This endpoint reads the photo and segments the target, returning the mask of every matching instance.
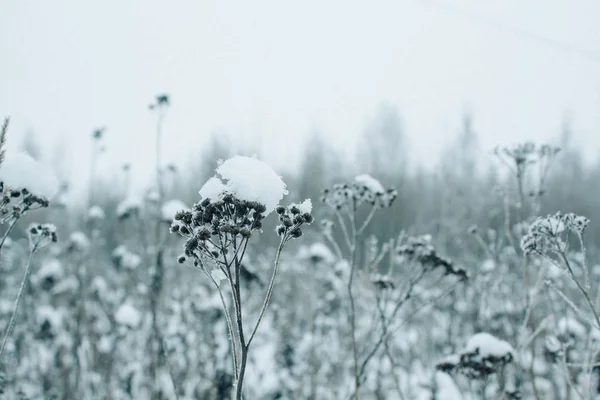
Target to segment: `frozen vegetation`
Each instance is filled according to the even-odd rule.
[[[158,145],[156,178],[143,193],[131,189],[127,166],[120,181],[104,179],[95,172],[100,153],[92,157],[89,197],[73,205],[58,201],[68,189],[39,162],[22,153],[8,154],[0,165],[2,238],[0,245],[0,398],[5,399],[176,399],[351,400],[600,399],[599,243],[597,217],[598,170],[583,173],[572,150],[527,143],[499,148],[488,158],[498,162],[479,173],[470,144],[475,141],[467,123],[459,145],[435,171],[410,174],[392,162],[402,156],[399,149],[378,145],[377,152],[361,153],[361,165],[345,164],[321,143],[308,148],[301,169],[294,174],[274,168],[257,157],[247,157],[216,148],[202,157],[204,167],[178,172],[162,164]],[[160,144],[161,121],[171,104],[165,94],[150,107],[158,120],[157,140]],[[104,129],[93,134],[93,149],[101,148]],[[378,140],[387,143],[386,135],[371,135],[362,150]]]

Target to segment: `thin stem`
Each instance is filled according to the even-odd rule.
[[[1,362],[5,347],[13,329],[20,302],[22,298],[23,292],[27,281],[31,271],[33,258],[39,244],[39,242],[32,247],[29,258],[25,273],[21,282],[12,314],[0,348],[0,362]]]
[[[274,286],[276,276],[280,262],[280,258],[281,254],[286,238],[282,237],[278,248],[274,265],[273,273],[270,281],[266,296],[257,320],[253,330],[246,345],[249,347],[254,337],[263,317],[271,298]]]
[[[238,358],[237,345],[235,341],[235,332],[234,330],[230,312],[222,292],[218,283],[214,279],[203,264],[201,260],[198,260],[202,267],[203,272],[204,272],[217,289],[223,308],[225,312],[225,316],[227,323],[229,331],[229,335],[232,348],[232,353],[235,375],[235,379],[238,380]],[[231,279],[230,273],[225,272],[229,279]]]
[[[575,276],[568,260],[564,252],[561,252],[560,255],[568,270],[572,279],[575,283],[578,288],[583,295],[592,313],[596,323],[596,328],[600,330],[600,319],[594,305],[591,300],[589,296],[587,291],[583,288]]]
[[[0,243],[0,258],[1,256],[1,252],[4,244],[10,233],[16,224],[19,218],[14,218],[1,240]]]

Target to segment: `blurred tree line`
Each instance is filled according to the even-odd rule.
[[[472,115],[462,116],[462,127],[448,147],[435,160],[415,160],[410,157],[407,140],[409,133],[405,132],[399,111],[391,106],[385,104],[364,128],[354,155],[350,156],[340,153],[325,140],[326,134],[318,130],[309,133],[298,168],[282,173],[293,198],[311,198],[317,207],[322,189],[335,183],[351,181],[358,174],[367,173],[380,180],[385,187],[392,186],[398,190],[399,196],[394,212],[376,216],[367,233],[376,233],[379,238],[389,237],[404,229],[412,234],[431,233],[450,257],[463,249],[463,244],[468,228],[475,226],[483,230],[499,228],[504,222],[504,196],[515,196],[516,185],[489,148],[481,148]],[[584,164],[581,149],[573,144],[573,134],[569,124],[565,121],[559,138],[548,138],[562,149],[550,168],[542,197],[541,215],[564,211],[587,216],[592,221],[587,234],[590,250],[599,247],[600,234],[600,209],[597,205],[600,192],[600,161],[590,166]],[[241,150],[224,134],[214,133],[199,157],[194,155],[181,169],[171,166],[167,197],[180,199],[190,206],[198,199],[199,184],[213,175],[218,160],[227,158],[235,154],[255,154],[257,149]],[[96,186],[94,202],[105,210],[108,218],[112,217],[118,204],[127,194],[127,169],[120,178],[100,177],[92,184]],[[42,151],[37,147],[32,133],[26,133],[21,148],[38,158]],[[67,220],[71,230],[81,222],[87,205],[81,204],[78,208],[80,214],[76,219],[71,215]],[[274,246],[275,236],[263,234],[263,240]],[[324,208],[316,207],[316,217],[326,217]],[[272,229],[276,221],[269,221],[264,229]],[[123,184],[115,186],[115,179]]]

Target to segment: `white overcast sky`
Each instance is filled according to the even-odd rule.
[[[463,112],[472,112],[483,150],[498,144],[530,140],[542,141],[556,139],[565,118],[571,119],[576,142],[586,148],[589,159],[597,156],[600,139],[600,0],[374,0],[368,1],[348,0],[158,1],[154,0],[54,1],[3,0],[0,6],[0,114],[13,117],[9,138],[13,146],[26,131],[33,131],[46,146],[67,148],[65,163],[74,170],[86,170],[92,129],[106,125],[107,164],[131,160],[139,172],[151,165],[154,120],[147,107],[156,93],[170,93],[173,105],[165,122],[165,151],[169,160],[180,154],[185,159],[199,150],[213,131],[221,131],[264,150],[264,159],[279,164],[294,156],[295,139],[305,140],[316,127],[336,146],[350,152],[363,128],[384,103],[398,107],[408,139],[412,158],[435,164],[435,155],[459,130]]]

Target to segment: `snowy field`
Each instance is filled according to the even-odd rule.
[[[95,172],[102,159],[103,130],[93,133],[89,193],[79,198],[46,166],[25,153],[5,151],[0,167],[2,235],[0,259],[0,394],[1,399],[207,399],[416,400],[529,399],[600,399],[600,308],[597,203],[584,192],[598,193],[598,169],[582,166],[576,150],[528,143],[496,148],[479,164],[477,151],[463,143],[476,141],[467,123],[458,143],[437,168],[415,171],[392,169],[378,161],[394,159],[396,150],[376,145],[387,140],[385,130],[363,154],[366,170],[360,170],[322,145],[307,149],[300,171],[284,173],[253,156],[205,153],[205,168],[185,172],[161,164],[158,145],[155,179],[142,190],[131,188],[127,167],[114,179]],[[155,107],[167,110],[168,98],[159,96]],[[5,123],[3,137],[11,135]]]

